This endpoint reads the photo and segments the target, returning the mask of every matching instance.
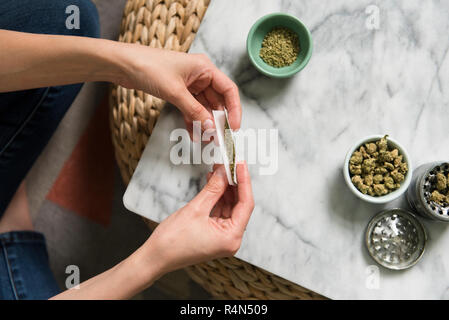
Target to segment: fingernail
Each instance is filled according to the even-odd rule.
[[[214,174],[219,175],[223,177],[227,176],[226,175],[226,173],[224,167],[225,166],[220,165],[214,172]]]
[[[212,129],[214,128],[214,124],[212,120],[211,119],[207,119],[207,121],[206,119],[203,125],[203,129],[206,130]]]
[[[197,143],[201,141],[200,134],[197,134],[195,131],[192,135],[192,141],[195,143]]]

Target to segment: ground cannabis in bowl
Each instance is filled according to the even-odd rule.
[[[261,49],[259,55],[262,60],[273,67],[279,68],[289,66],[297,59],[300,49],[298,35],[290,29],[283,27],[276,27],[266,34],[263,40]]]
[[[364,144],[356,151],[352,155],[349,162],[349,168],[352,182],[357,189],[364,194],[377,197],[386,195],[400,188],[402,182],[403,182],[408,171],[408,165],[404,160],[398,149],[390,147],[387,140],[388,135],[374,142]]]

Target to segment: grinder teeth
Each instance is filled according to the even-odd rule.
[[[424,188],[423,192],[424,200],[423,202],[431,212],[435,215],[440,217],[449,219],[449,203],[442,204],[431,200],[432,193],[435,189],[435,185],[437,180],[437,174],[441,173],[447,178],[449,174],[449,163],[444,163],[431,169],[425,177],[423,188]]]

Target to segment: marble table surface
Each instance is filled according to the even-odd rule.
[[[363,242],[365,227],[372,216],[386,207],[406,207],[405,198],[386,205],[371,205],[363,202],[350,193],[343,180],[342,166],[345,155],[353,143],[367,135],[388,133],[405,146],[415,167],[423,163],[449,158],[449,61],[448,57],[449,1],[336,0],[265,1],[213,0],[208,10],[190,52],[207,54],[215,64],[238,84],[243,108],[242,128],[278,129],[278,171],[272,175],[261,175],[259,165],[250,165],[256,205],[237,257],[328,297],[340,299],[395,299],[400,298],[449,299],[449,225],[423,220],[429,235],[427,250],[420,262],[408,271],[390,271],[376,265],[368,255]],[[159,222],[194,197],[203,184],[208,165],[173,165],[169,159],[169,152],[174,143],[168,140],[172,129],[185,127],[178,112],[168,107],[160,119],[124,197],[128,209]],[[270,79],[258,73],[251,65],[246,54],[246,36],[252,24],[260,17],[271,12],[285,12],[297,16],[310,29],[314,44],[314,53],[307,67],[293,78],[285,80]],[[378,9],[379,25],[373,25],[370,14]],[[377,7],[367,9],[374,2]]]

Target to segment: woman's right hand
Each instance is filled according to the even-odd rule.
[[[254,207],[254,202],[249,172],[246,163],[237,164],[237,175],[238,183],[236,187],[228,185],[223,165],[216,166],[214,172],[208,175],[208,182],[199,194],[185,206],[168,217],[155,229],[150,237],[141,249],[147,251],[148,263],[152,265],[157,264],[162,273],[168,272],[191,265],[217,258],[231,256],[235,254],[239,248],[246,227]]]

